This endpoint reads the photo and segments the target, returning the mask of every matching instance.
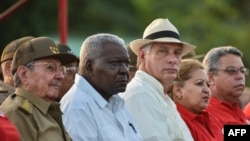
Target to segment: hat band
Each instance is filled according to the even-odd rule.
[[[179,40],[180,40],[180,36],[175,32],[171,31],[158,31],[160,32],[156,32],[145,37],[144,39],[151,39],[151,40],[160,38],[167,37],[175,38]]]

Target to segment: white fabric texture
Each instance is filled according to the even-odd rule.
[[[142,139],[137,127],[131,117],[128,111],[125,107],[124,100],[118,95],[114,95],[110,98],[110,102],[108,102],[80,75],[76,74],[75,81],[74,85],[70,89],[60,102],[61,104],[61,109],[63,113],[63,122],[66,129],[73,141],[108,141],[112,140],[117,141],[141,141]]]
[[[163,87],[159,81],[158,81],[150,75],[138,69],[134,77],[128,85],[125,92],[119,94],[124,99],[127,106],[139,129],[144,141],[192,141],[193,139],[191,134],[188,128],[178,112],[175,104],[169,96],[164,94]]]

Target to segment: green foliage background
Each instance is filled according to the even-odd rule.
[[[250,52],[249,48],[250,44],[249,40],[250,26],[250,0],[161,0],[110,0],[106,1],[102,0],[68,0],[69,37],[76,37],[83,41],[85,37],[100,32],[107,32],[115,34],[125,39],[126,43],[127,43],[136,38],[141,38],[145,28],[154,18],[169,18],[172,23],[176,26],[180,33],[183,40],[197,46],[196,54],[204,54],[211,48],[219,46],[231,45],[240,49],[244,54],[244,62],[247,67],[250,68]],[[59,0],[48,0],[44,1],[40,0],[30,0],[26,5],[5,19],[0,22],[0,31],[1,35],[0,46],[2,50],[7,43],[19,37],[28,35],[39,36],[59,36],[58,17],[58,6]],[[0,11],[2,12],[18,0],[5,0],[0,2]],[[247,80],[247,85],[250,86],[250,79],[248,75]]]

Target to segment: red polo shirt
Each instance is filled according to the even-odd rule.
[[[195,141],[223,141],[223,136],[221,128],[220,128],[218,119],[217,119],[209,114],[208,112],[204,111],[203,111],[199,114],[195,114],[188,110],[184,107],[177,103],[177,108],[181,116],[187,125]]]
[[[243,109],[243,113],[245,114],[249,121],[250,119],[250,103],[248,103]]]
[[[3,141],[20,141],[20,137],[18,131],[15,127],[8,119],[8,118],[4,116],[0,113],[0,140]]]
[[[214,116],[217,117],[222,124],[222,127],[223,125],[228,124],[247,124],[248,122],[247,118],[240,108],[237,102],[236,102],[232,105],[228,103],[220,101],[220,100],[213,96],[212,96],[208,107],[207,110],[208,111]]]

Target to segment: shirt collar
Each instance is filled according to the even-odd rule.
[[[50,106],[50,103],[47,102],[41,98],[35,95],[28,91],[21,88],[16,88],[16,89],[15,93],[20,96],[27,99],[31,103],[37,108],[44,114],[46,114],[47,113]]]
[[[113,95],[110,99],[110,103],[112,107],[112,112],[115,113],[125,105],[125,104],[124,100],[118,95],[117,94]]]
[[[109,101],[111,102],[107,103],[109,102],[101,96],[101,94],[95,90],[93,86],[89,84],[89,83],[85,78],[78,74],[76,74],[75,79],[75,84],[79,84],[78,88],[82,88],[83,91],[87,91],[86,92],[89,96],[93,98],[96,103],[100,108],[104,108],[106,106],[110,105],[112,107],[117,107],[118,104],[118,108],[124,105],[124,101],[118,94],[114,94],[113,97],[112,95]],[[117,110],[116,108],[112,108],[112,110]]]
[[[161,93],[164,91],[162,84],[155,78],[149,74],[141,70],[137,70],[134,78],[135,79],[139,78],[139,79],[144,81],[146,82],[153,87],[158,91]]]
[[[221,104],[227,106],[227,107],[236,108],[238,107],[238,102],[237,101],[232,104],[228,103],[229,102],[224,102],[220,100],[214,96],[212,96],[210,100],[210,103],[216,105],[220,105]]]
[[[191,112],[181,105],[182,104],[176,103],[176,106],[178,110],[181,114],[183,116],[187,118],[188,116],[188,119],[192,120],[196,118],[197,114],[195,114]]]

